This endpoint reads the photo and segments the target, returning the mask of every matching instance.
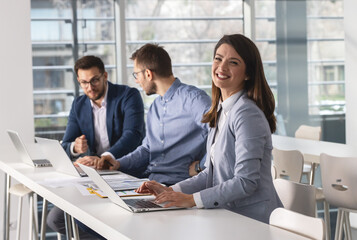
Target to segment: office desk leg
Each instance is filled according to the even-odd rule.
[[[4,192],[5,190],[4,199],[4,233],[4,240],[8,240],[9,238],[9,223],[10,213],[9,215],[10,209],[10,195],[9,191],[11,183],[11,176],[6,173],[4,173],[5,177],[4,182]]]
[[[72,236],[71,221],[71,216],[67,213],[65,211],[64,215],[65,213],[65,220],[66,236],[66,240],[72,240]]]
[[[43,198],[43,206],[41,225],[41,235],[40,240],[45,240],[46,232],[46,228],[47,214],[48,206],[48,202],[47,200]]]
[[[345,214],[345,221],[344,219],[345,223],[345,236],[347,237],[345,237],[347,240],[351,240],[352,238],[351,226],[350,221],[350,212],[346,211]]]
[[[35,203],[34,199],[35,197],[35,193],[31,193],[29,196],[30,208],[30,212],[29,229],[30,235],[32,239],[38,239],[38,230],[36,222],[35,211]],[[37,203],[36,205],[36,210],[37,208]]]
[[[317,166],[316,163],[312,163],[311,165],[311,169],[309,183],[311,185],[315,184],[314,183],[315,171]]]
[[[74,240],[79,240],[80,238],[79,239],[78,225],[76,223],[74,218],[72,217],[71,217],[73,232],[73,234]]]

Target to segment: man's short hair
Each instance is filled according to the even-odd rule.
[[[130,59],[136,61],[136,64],[141,65],[144,69],[149,69],[154,72],[157,76],[162,77],[169,77],[173,75],[172,70],[171,59],[169,55],[164,48],[160,46],[157,44],[152,44],[148,43],[143,46],[137,50],[133,53]]]
[[[91,55],[87,55],[89,56],[84,56],[77,60],[74,67],[75,72],[78,77],[78,70],[81,69],[87,70],[93,67],[97,67],[99,69],[100,73],[104,73],[105,71],[105,69],[103,61],[98,57]]]

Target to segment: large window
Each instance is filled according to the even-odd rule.
[[[66,0],[31,0],[31,29],[33,60],[35,133],[39,136],[61,139],[64,133],[71,104],[75,96],[81,94],[73,68],[74,63],[76,59],[82,56],[91,54],[100,56],[103,60],[109,73],[109,80],[116,81],[116,67],[115,63],[116,53],[115,45],[114,0],[101,1],[89,0],[84,1]]]
[[[345,97],[344,84],[344,43],[343,20],[343,0],[308,0],[304,1],[296,0],[283,1],[269,0],[255,0],[255,39],[263,59],[266,76],[276,98],[276,112],[280,121],[278,125],[279,134],[287,134],[292,136],[300,124],[315,125],[322,125],[323,139],[330,141],[344,142],[344,134],[332,136],[331,129],[338,130],[340,134],[344,132]]]
[[[215,44],[224,34],[243,33],[243,1],[215,0],[189,1],[175,0],[125,0],[126,52],[128,59],[136,49],[148,42],[157,43],[163,46],[167,50],[171,57],[173,64],[173,71],[175,76],[180,78],[185,83],[198,86],[211,94],[211,64],[213,57],[213,51]],[[128,73],[129,79],[126,83],[129,85],[138,87],[130,77],[132,70],[132,62],[128,61]],[[142,94],[146,106],[150,105],[155,96],[148,96]]]
[[[274,96],[277,96],[277,74],[276,51],[276,25],[275,0],[256,0],[255,3],[255,23],[253,23],[255,27],[255,42],[260,52],[262,59],[264,67],[265,75],[270,86],[273,92]]]
[[[125,49],[122,53],[127,63],[126,68],[126,74],[117,75],[118,62],[116,62],[117,44],[116,40],[121,38],[122,32],[116,32],[119,17],[115,4],[119,5],[118,1],[111,0],[95,1],[56,0],[51,1],[43,0],[32,0],[31,12],[32,26],[34,90],[35,126],[36,135],[60,139],[62,138],[73,98],[81,93],[76,81],[76,77],[73,71],[73,65],[76,59],[84,55],[93,54],[102,58],[109,73],[109,80],[139,88],[131,77],[132,63],[129,59],[130,55],[138,48],[148,42],[158,43],[166,48],[172,58],[174,74],[186,83],[196,85],[210,93],[211,83],[210,68],[214,46],[218,39],[224,34],[243,32],[243,1],[215,0],[200,1],[164,0],[127,0],[120,3],[125,9]],[[155,96],[149,97],[142,94],[147,109]]]
[[[308,19],[308,51],[309,73],[309,113],[316,115],[331,115],[345,113],[344,69],[344,48],[343,13],[343,1],[307,1]]]
[[[210,93],[211,83],[210,68],[214,45],[223,34],[240,33],[254,33],[249,35],[256,43],[261,53],[266,76],[276,98],[277,113],[280,117],[280,125],[287,129],[281,132],[292,136],[299,124],[322,125],[330,118],[338,115],[341,121],[345,112],[344,89],[344,48],[343,19],[343,0],[291,0],[287,1],[265,0],[234,1],[228,0],[103,0],[32,0],[32,27],[35,125],[37,135],[62,139],[73,98],[81,93],[72,69],[76,59],[84,55],[92,54],[100,56],[108,69],[110,81],[138,87],[131,76],[133,64],[129,58],[136,49],[150,41],[164,46],[172,58],[174,74],[186,83],[198,86]],[[155,96],[148,97],[142,93],[146,108],[150,105]],[[254,17],[246,18],[247,14]],[[120,58],[126,60],[120,63]]]

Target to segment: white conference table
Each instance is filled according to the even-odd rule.
[[[306,238],[223,209],[192,209],[139,213],[132,213],[114,204],[108,199],[103,199],[96,196],[83,196],[74,186],[70,186],[61,188],[52,188],[39,184],[38,181],[50,178],[66,177],[67,175],[55,172],[53,168],[35,168],[20,162],[16,153],[10,147],[0,147],[2,154],[0,161],[0,169],[10,176],[34,191],[39,195],[51,202],[72,216],[85,224],[107,238],[115,240],[122,239],[158,239],[182,239],[193,240],[203,239],[207,240],[226,239],[238,239],[242,240],[247,239],[264,239],[268,240],[279,239],[283,239],[298,240]]]
[[[273,147],[283,150],[298,150],[303,153],[314,157],[312,162],[318,163],[320,162],[319,157],[321,153],[325,153],[329,155],[340,157],[357,157],[357,146],[350,145],[323,141],[319,141],[304,139],[297,138],[293,137],[283,136],[273,134],[272,137]]]
[[[305,160],[307,160],[313,164],[311,168],[311,175],[310,184],[313,184],[313,182],[315,171],[315,166],[320,163],[320,154],[323,153],[334,156],[341,157],[357,157],[357,147],[355,146],[345,144],[322,141],[318,141],[298,138],[293,137],[283,136],[273,134],[272,139],[273,147],[282,150],[299,150],[304,156]]]

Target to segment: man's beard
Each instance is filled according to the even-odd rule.
[[[106,92],[104,90],[98,94],[95,98],[91,98],[92,101],[96,101],[100,99],[100,98],[104,96],[104,92]]]
[[[149,88],[146,92],[147,95],[149,96],[157,93],[157,87],[155,83],[152,83]]]
[[[103,87],[101,92],[99,92],[97,96],[93,98],[89,98],[93,101],[96,101],[103,97],[106,91],[106,87],[107,87],[105,82],[103,82]]]

